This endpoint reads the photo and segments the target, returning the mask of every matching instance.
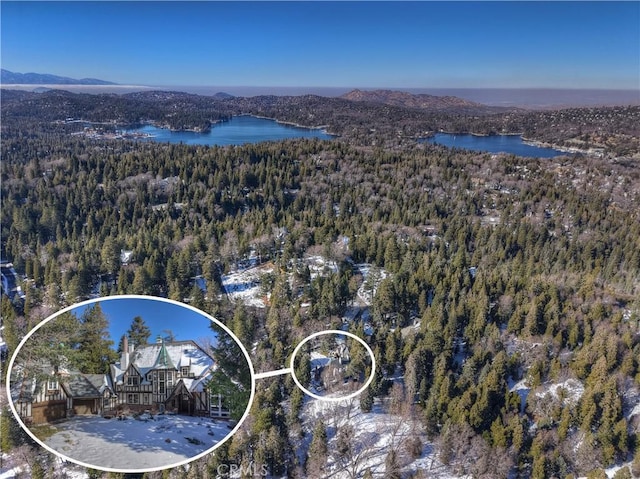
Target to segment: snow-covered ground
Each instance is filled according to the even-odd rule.
[[[355,270],[363,276],[363,282],[357,292],[358,298],[365,304],[369,306],[372,304],[373,298],[381,281],[387,277],[388,273],[384,269],[364,263],[354,265]]]
[[[310,356],[311,368],[313,369],[317,367],[322,367],[327,365],[330,361],[330,360],[327,356],[316,351],[311,351]]]
[[[0,468],[0,479],[11,479],[17,477],[25,470],[25,466],[19,466],[13,467],[13,466],[9,468],[3,468],[5,467]]]
[[[319,400],[307,400],[303,411],[304,423],[313,427],[317,419],[322,419],[327,429],[327,435],[330,451],[334,449],[333,445],[337,440],[337,431],[347,424],[353,427],[353,435],[351,439],[353,454],[349,461],[341,461],[338,457],[329,456],[328,471],[332,479],[346,479],[350,477],[361,477],[368,468],[375,477],[383,477],[385,470],[385,460],[390,450],[394,448],[398,451],[403,473],[422,471],[427,472],[429,477],[435,479],[452,479],[461,477],[452,474],[438,459],[434,446],[428,442],[419,424],[405,416],[385,413],[380,403],[376,402],[371,412],[361,412],[358,397],[338,402],[330,402]],[[422,450],[419,458],[413,459],[406,452],[407,441],[418,436],[422,442]],[[307,441],[311,441],[312,431],[310,428],[307,435]]]
[[[227,422],[216,422],[208,418],[200,418],[177,415],[162,415],[152,416],[147,414],[135,419],[130,417],[124,420],[79,416],[55,425],[56,433],[45,440],[45,444],[68,458],[100,468],[135,470],[166,467],[177,464],[196,456],[212,448],[230,433]]]
[[[267,263],[263,265],[254,267],[244,270],[233,271],[226,275],[222,275],[222,285],[225,292],[231,301],[235,302],[239,301],[247,305],[262,308],[266,306],[261,289],[261,277],[266,274],[273,272],[273,263]]]
[[[526,380],[524,379],[514,383],[510,380],[509,385],[508,383],[510,393],[516,391],[519,396],[521,401],[520,408],[520,413],[523,414],[525,410],[527,398],[530,391],[530,389],[526,384]]]
[[[239,301],[246,305],[262,308],[266,307],[267,301],[261,286],[263,276],[274,272],[274,265],[271,261],[257,266],[257,258],[251,257],[238,263],[238,268],[221,277],[224,291],[230,300],[235,302]],[[338,264],[334,261],[328,260],[321,256],[317,255],[305,256],[301,263],[308,266],[311,275],[311,279],[321,276],[325,276],[338,273]]]
[[[537,397],[542,398],[547,394],[551,394],[556,399],[561,399],[563,403],[567,403],[573,405],[577,404],[577,403],[584,392],[584,387],[582,383],[575,379],[568,379],[560,383],[555,383],[541,386],[535,393]]]
[[[337,274],[339,269],[337,263],[334,261],[325,259],[324,257],[317,255],[312,255],[304,258],[303,262],[308,266],[310,271],[312,280],[319,276],[325,276],[332,273]]]

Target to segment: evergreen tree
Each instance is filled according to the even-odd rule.
[[[0,417],[0,454],[2,455],[6,454],[13,448],[15,444],[12,432],[12,422],[16,422],[15,421],[9,408],[5,406],[2,409]]]
[[[151,335],[151,331],[150,329],[142,317],[138,316],[135,316],[132,321],[130,326],[126,333],[129,340],[129,345],[133,344],[136,347],[142,346],[148,344],[149,339]]]
[[[21,336],[26,333],[21,331],[18,325],[18,316],[11,302],[7,296],[3,294],[1,297],[1,309],[0,313],[2,318],[2,323],[4,327],[2,334],[4,340],[5,340],[8,350],[11,352],[15,351],[21,339]]]
[[[211,348],[210,352],[218,366],[208,383],[208,387],[212,394],[222,394],[228,401],[229,408],[234,418],[239,419],[246,409],[251,391],[251,370],[246,358],[239,344],[222,328],[218,326],[215,322],[211,322],[211,327],[216,333],[216,346]]]
[[[84,311],[79,319],[79,352],[78,367],[81,372],[86,373],[94,373],[99,374],[108,372],[109,365],[117,360],[117,353],[111,348],[114,344],[110,337],[108,329],[109,323],[99,303],[95,303],[95,305],[89,307]]]
[[[328,457],[328,444],[326,428],[325,424],[321,420],[317,420],[314,427],[311,443],[307,452],[306,469],[307,475],[310,477],[323,477]]]

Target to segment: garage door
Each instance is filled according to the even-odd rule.
[[[94,404],[95,400],[91,399],[86,399],[82,400],[78,399],[73,399],[73,409],[75,415],[90,415],[95,413],[94,408]]]
[[[37,403],[32,405],[32,419],[33,423],[38,424],[49,422],[66,417],[66,403],[65,399],[60,401],[52,401],[45,403]]]

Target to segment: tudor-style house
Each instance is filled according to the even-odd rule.
[[[134,347],[125,336],[123,340],[123,351],[119,363],[111,364],[109,374],[85,374],[60,368],[39,367],[40,375],[26,377],[20,371],[21,367],[14,367],[17,379],[12,380],[11,388],[12,398],[18,414],[26,423],[39,424],[78,415],[100,415],[111,417],[122,413],[148,410],[154,412],[168,412],[224,418],[229,418],[229,411],[223,404],[223,398],[211,395],[207,384],[214,369],[214,360],[205,350],[191,340],[166,342],[160,339],[155,343]]]
[[[110,377],[117,399],[118,407],[134,411],[141,410],[166,411],[195,415],[208,415],[224,417],[226,412],[213,406],[206,384],[213,369],[214,361],[203,349],[191,340],[167,342],[159,339],[155,343],[138,346],[129,343],[126,335],[123,339],[123,351],[119,363],[111,364]]]

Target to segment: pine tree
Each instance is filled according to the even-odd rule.
[[[360,407],[363,412],[370,412],[372,409],[374,401],[374,393],[371,387],[368,387],[365,391],[360,394]]]
[[[306,470],[308,477],[322,477],[327,462],[328,456],[327,434],[325,424],[319,419],[314,426],[312,441],[307,452]]]
[[[15,445],[11,434],[12,426],[11,422],[13,419],[12,414],[8,407],[4,406],[2,409],[0,417],[0,454],[5,454],[9,452]]]
[[[108,329],[109,323],[101,308],[100,304],[97,303],[84,311],[80,318],[79,333],[79,361],[78,368],[84,373],[94,373],[99,374],[108,372],[109,365],[117,360],[117,354],[112,348],[113,342],[110,337]]]
[[[304,387],[309,388],[311,384],[311,362],[309,353],[305,351],[300,351],[297,356],[297,360],[294,364],[294,369],[295,375],[298,380]]]
[[[251,372],[245,356],[239,344],[223,329],[214,322],[211,322],[211,327],[217,334],[217,343],[215,347],[211,348],[210,352],[218,366],[207,386],[212,394],[221,394],[228,399],[231,415],[238,420],[243,414],[247,406],[251,390]]]
[[[11,302],[7,296],[3,294],[1,297],[1,309],[0,313],[2,318],[4,329],[2,335],[7,345],[9,351],[14,352],[21,340],[21,336],[27,332],[20,331],[18,326],[17,315],[15,310]]]
[[[135,345],[135,347],[142,346],[147,344],[151,335],[151,331],[142,317],[139,316],[135,316],[132,321],[130,326],[126,333],[129,340],[129,344]]]
[[[640,445],[638,445],[635,453],[633,461],[631,465],[631,471],[634,476],[640,476]],[[636,436],[638,440],[639,439],[640,439],[637,434]]]
[[[111,237],[107,237],[104,241],[101,251],[101,269],[109,274],[114,274],[119,269],[121,261],[120,256],[120,247],[117,241]]]

